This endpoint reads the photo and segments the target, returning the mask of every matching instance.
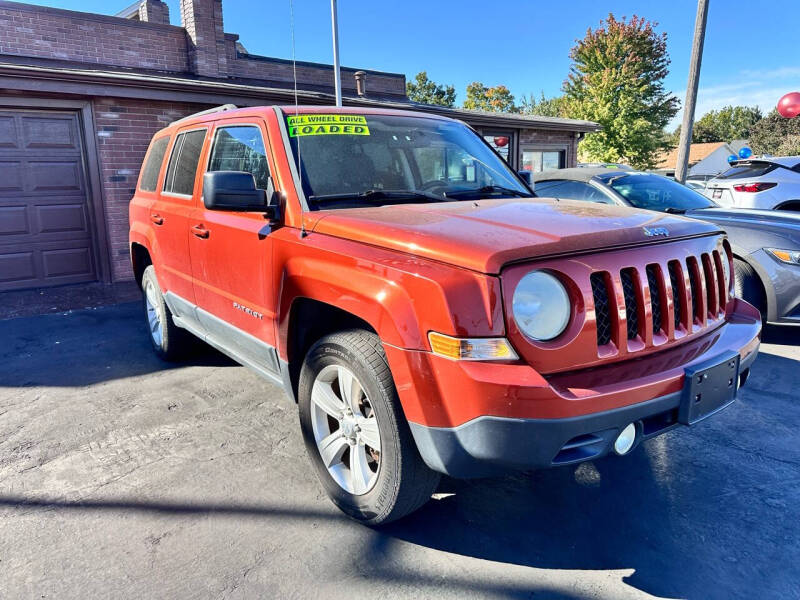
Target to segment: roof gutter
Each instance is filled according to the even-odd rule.
[[[0,73],[4,88],[30,92],[69,93],[82,95],[193,102],[204,104],[221,104],[252,105],[259,102],[275,103],[279,102],[294,103],[294,89],[271,87],[230,81],[197,79],[163,74],[147,74],[135,72],[97,70],[80,68],[0,62]],[[468,121],[473,125],[495,127],[526,128],[578,132],[581,138],[588,132],[600,131],[600,125],[587,121],[497,113],[492,113],[421,104],[390,98],[344,97],[345,105],[404,109],[435,114]],[[334,104],[335,95],[323,91],[299,90],[298,95],[304,104],[321,105]]]

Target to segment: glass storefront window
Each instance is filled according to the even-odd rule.
[[[558,150],[549,151],[535,150],[523,150],[522,155],[522,169],[534,172],[539,172],[547,170],[563,168],[563,161],[564,151]]]
[[[485,131],[483,136],[486,142],[499,153],[501,157],[509,164],[510,152],[512,146],[513,136],[513,132],[502,132],[486,133]]]

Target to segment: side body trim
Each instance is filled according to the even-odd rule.
[[[171,292],[166,292],[163,296],[172,313],[175,324],[189,331],[213,347],[265,378],[284,387],[289,396],[293,397],[292,387],[286,388],[286,380],[282,376],[277,353],[274,347],[230,324],[179,296]]]

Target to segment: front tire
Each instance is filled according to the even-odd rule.
[[[767,305],[764,290],[760,280],[757,274],[750,264],[738,259],[734,259],[735,287],[735,295],[741,298],[759,310],[761,314],[763,323],[767,323]]]
[[[143,303],[145,318],[150,340],[157,355],[164,360],[175,361],[185,358],[190,352],[194,345],[195,340],[190,333],[174,324],[171,312],[165,302],[157,280],[154,267],[150,264],[144,271],[142,279]]]
[[[427,467],[419,454],[400,406],[393,380],[380,341],[376,335],[362,330],[350,330],[326,336],[316,342],[308,352],[301,371],[298,392],[300,423],[307,451],[321,482],[332,501],[351,518],[370,525],[377,525],[398,519],[416,510],[428,501],[435,490],[440,476]]]

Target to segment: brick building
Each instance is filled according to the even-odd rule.
[[[169,7],[159,0],[142,0],[113,17],[0,1],[0,282],[0,291],[96,281],[113,282],[131,279],[127,245],[127,206],[134,189],[140,164],[152,134],[169,122],[191,113],[226,102],[241,106],[294,103],[293,62],[248,54],[236,35],[224,32],[221,0],[180,0],[182,28],[169,24]],[[358,95],[354,68],[341,68],[345,104],[372,106],[380,105],[437,112],[462,119],[480,131],[516,167],[536,170],[549,166],[573,166],[579,139],[597,125],[583,121],[479,112],[415,105],[405,97],[405,75],[366,70],[366,93]],[[296,62],[296,73],[300,104],[333,104],[333,70],[330,65]]]

